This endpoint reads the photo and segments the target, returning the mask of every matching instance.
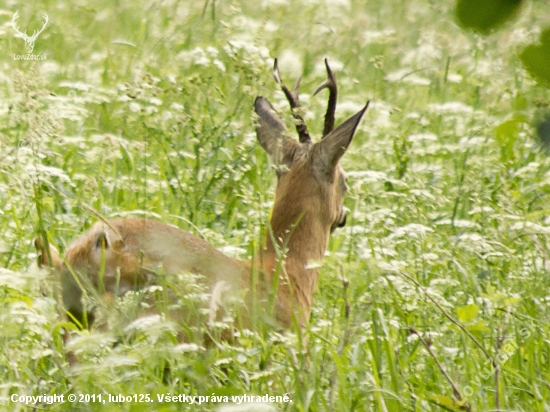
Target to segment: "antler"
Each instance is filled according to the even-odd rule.
[[[329,97],[326,114],[325,115],[325,122],[324,126],[323,137],[327,136],[334,128],[335,118],[335,112],[337,100],[337,87],[336,78],[329,66],[327,57],[325,59],[325,64],[327,72],[327,78],[316,90],[313,95],[315,95],[325,88],[329,89]]]
[[[38,36],[45,28],[49,21],[49,16],[45,13],[44,12],[44,17],[45,21],[42,27],[39,31],[35,30],[33,33],[33,35],[29,37],[26,30],[22,33],[19,29],[19,26],[16,26],[15,22],[19,17],[18,11],[16,11],[12,18],[12,26],[15,31],[19,34],[27,41],[31,42],[36,40]]]
[[[293,117],[296,119],[296,129],[299,135],[299,143],[311,143],[311,138],[304,120],[297,109],[300,107],[299,96],[299,90],[301,79],[301,77],[299,77],[292,92],[284,85],[279,75],[278,62],[277,58],[275,58],[274,63],[273,76],[275,80],[281,87],[290,105],[292,112]]]
[[[39,31],[34,31],[32,36],[31,36],[30,40],[36,40],[38,36],[45,28],[49,21],[49,18],[47,14],[45,12],[44,15],[44,19],[45,19],[44,23],[42,27]]]
[[[28,39],[28,34],[27,36],[26,31],[23,34],[20,30],[19,32],[19,26],[17,26],[16,27],[15,22],[19,17],[18,11],[16,11],[12,18],[12,25],[13,29],[25,39]]]

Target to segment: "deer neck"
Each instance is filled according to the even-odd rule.
[[[279,295],[286,293],[290,295],[290,301],[305,309],[308,317],[313,298],[313,294],[316,288],[319,270],[319,263],[322,259],[325,252],[329,234],[329,228],[324,228],[319,219],[314,218],[311,212],[304,211],[290,215],[278,212],[277,208],[274,209],[271,221],[271,232],[267,236],[266,247],[264,257],[264,269],[271,280],[274,273],[279,273]],[[282,264],[278,261],[283,258]]]

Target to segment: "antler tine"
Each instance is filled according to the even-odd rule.
[[[43,19],[44,17],[44,23],[42,27],[38,32],[37,30],[37,35],[44,31],[44,30],[47,25],[49,21],[49,15],[48,17],[47,13],[44,13]]]
[[[299,77],[292,92],[284,85],[281,79],[279,73],[278,64],[278,60],[279,59],[275,58],[274,63],[273,76],[278,85],[280,85],[288,101],[291,108],[292,114],[296,122],[295,126],[299,136],[299,143],[310,143],[311,139],[304,120],[297,110],[300,108],[299,95],[299,90],[301,79],[301,77]]]
[[[314,92],[314,96],[322,90],[326,88],[329,89],[329,97],[326,114],[325,115],[325,122],[324,126],[323,137],[327,136],[334,128],[335,118],[335,112],[337,100],[337,85],[336,78],[330,67],[328,63],[328,59],[325,57],[325,64],[327,72],[327,78]]]
[[[276,57],[274,60],[273,76],[277,84],[281,85],[282,84],[282,80],[280,79],[278,65],[278,60]]]
[[[26,29],[24,33],[20,32],[19,27],[20,26],[16,26],[16,21],[19,17],[18,11],[16,11],[13,16],[12,19],[12,26],[16,32],[23,36],[23,35],[26,36]]]
[[[46,12],[43,17],[45,21],[41,29],[39,30],[35,30],[34,29],[33,34],[31,37],[31,39],[36,40],[39,34],[40,34],[43,32],[49,21],[49,17]]]

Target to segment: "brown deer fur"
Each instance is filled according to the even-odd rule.
[[[290,139],[288,130],[266,98],[258,97],[254,104],[258,119],[257,136],[259,142],[269,155],[276,168],[278,180],[266,248],[258,253],[251,263],[231,258],[211,247],[207,242],[168,224],[148,219],[120,219],[97,223],[66,249],[64,262],[51,247],[49,256],[40,237],[34,242],[41,255],[41,265],[53,267],[60,275],[64,306],[76,319],[82,319],[84,310],[82,304],[82,284],[75,279],[75,274],[87,277],[97,289],[102,281],[105,292],[122,294],[155,282],[155,273],[160,267],[166,274],[186,272],[201,274],[209,287],[214,288],[222,283],[231,290],[250,289],[253,270],[257,272],[259,299],[265,301],[274,280],[274,274],[278,274],[275,317],[286,328],[294,319],[300,324],[307,324],[318,277],[317,263],[323,258],[330,233],[336,228],[344,225],[346,216],[343,206],[343,199],[347,189],[344,172],[338,163],[351,141],[356,128],[368,105],[333,130],[336,95],[336,81],[327,63],[328,80],[321,86],[329,89],[330,95],[325,124],[324,138],[316,143],[312,143],[304,123],[298,112],[293,110],[301,142]],[[299,107],[297,86],[293,93],[282,86],[293,109]],[[276,63],[273,77],[281,84]]]

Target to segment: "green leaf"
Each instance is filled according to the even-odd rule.
[[[496,28],[514,16],[520,8],[523,0],[458,0],[455,11],[459,23],[461,27],[471,29],[485,34],[489,33],[491,29]]]
[[[500,144],[501,160],[504,163],[513,160],[515,157],[514,146],[522,126],[526,121],[525,115],[519,114],[515,114],[512,118],[505,121],[500,124],[495,128],[494,133],[496,141]]]
[[[527,71],[540,82],[550,84],[550,27],[541,34],[540,44],[533,44],[526,46],[520,54],[520,58]]]
[[[133,172],[134,170],[134,162],[133,157],[131,153],[125,145],[125,144],[120,143],[119,148],[120,146],[120,151],[125,164],[129,170],[129,171]]]
[[[453,399],[447,396],[441,395],[430,395],[430,398],[438,404],[446,407],[452,410],[453,409],[459,409],[461,405]]]
[[[128,41],[127,41],[123,39],[116,39],[118,40],[114,40],[110,43],[115,44],[117,44],[131,47],[136,48],[138,47],[133,43]]]
[[[487,321],[486,323],[484,320],[480,320],[473,323],[468,326],[468,330],[472,332],[474,331],[485,332],[490,332],[492,329],[487,326]]]
[[[472,320],[477,314],[479,311],[479,307],[475,304],[472,304],[468,305],[456,308],[455,310],[460,321],[463,322],[468,322]]]
[[[507,306],[513,305],[521,301],[521,299],[513,297],[509,297],[504,300],[504,305]]]

